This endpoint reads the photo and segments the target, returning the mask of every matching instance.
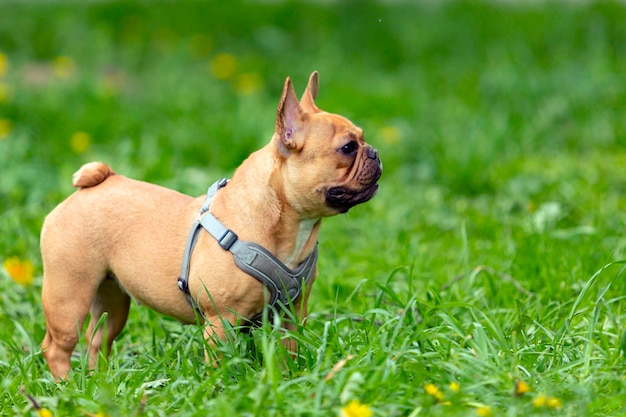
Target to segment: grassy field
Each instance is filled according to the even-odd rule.
[[[34,403],[57,416],[608,416],[626,415],[626,278],[623,272],[626,258],[626,9],[622,3],[575,2],[571,4],[456,2],[321,2],[317,3],[229,2],[10,2],[0,2],[0,261],[0,415],[37,415]],[[313,290],[309,325],[290,336],[300,340],[298,359],[290,361],[279,343],[284,334],[268,326],[219,345],[224,361],[216,370],[203,362],[204,343],[199,326],[184,326],[134,304],[127,327],[115,344],[110,358],[91,374],[78,353],[70,381],[55,384],[38,348],[45,330],[40,295],[42,269],[38,244],[43,217],[72,191],[70,176],[85,161],[104,160],[120,173],[199,196],[219,176],[228,176],[244,157],[270,140],[281,85],[288,74],[301,93],[312,70],[320,71],[320,108],[345,115],[364,128],[367,140],[378,148],[385,167],[378,195],[369,203],[323,223],[320,245],[320,276]]]

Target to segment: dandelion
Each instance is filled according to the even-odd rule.
[[[533,399],[532,403],[535,408],[541,408],[546,407],[554,409],[560,409],[563,405],[561,400],[555,397],[549,397],[544,394],[540,393]]]
[[[8,274],[14,281],[23,286],[28,286],[32,284],[34,277],[34,267],[32,263],[28,260],[22,260],[17,257],[11,257],[4,260],[3,265]]]
[[[440,390],[439,389],[435,384],[431,383],[430,383],[426,385],[425,385],[424,389],[426,393],[432,397],[438,402],[439,402],[443,401],[444,397]]]
[[[9,101],[10,95],[10,91],[9,86],[5,83],[1,83],[0,81],[0,103],[7,102]]]
[[[65,56],[59,56],[53,61],[52,68],[54,75],[59,78],[68,78],[74,73],[75,69],[75,64],[72,58]]]
[[[0,140],[4,139],[9,136],[12,130],[12,122],[8,119],[0,119]]]
[[[483,417],[488,417],[492,416],[492,408],[489,406],[481,405],[476,408],[476,412],[478,416]]]
[[[539,408],[544,407],[547,403],[548,399],[545,395],[540,393],[532,400],[532,403],[535,408]]]
[[[401,137],[401,133],[399,129],[394,126],[388,125],[381,128],[379,132],[379,135],[382,141],[392,145],[396,144],[400,141]]]
[[[457,393],[461,392],[460,391],[460,384],[457,382],[454,381],[449,384],[449,388],[452,392]]]
[[[246,73],[240,75],[235,79],[235,83],[234,85],[237,92],[243,95],[247,95],[252,94],[258,91],[262,85],[262,81],[260,76],[256,73]]]
[[[546,403],[547,407],[554,409],[558,409],[562,407],[562,401],[555,397],[550,397],[552,398],[548,398]]]
[[[352,400],[354,401],[349,402],[346,406],[342,407],[340,413],[340,417],[372,417],[373,413],[372,409],[367,405],[361,403],[357,400]]]
[[[70,146],[73,151],[78,154],[83,153],[89,148],[91,142],[91,138],[89,134],[84,132],[80,131],[75,133],[71,137],[70,142]]]
[[[521,396],[530,391],[530,388],[528,384],[521,380],[516,382],[515,386],[514,393],[517,396]]]
[[[226,53],[220,53],[213,58],[210,63],[210,67],[213,74],[217,79],[223,80],[227,80],[233,78],[238,65],[237,59],[234,55]]]
[[[0,52],[0,77],[4,75],[8,72],[9,65],[9,61],[7,56],[4,53]]]

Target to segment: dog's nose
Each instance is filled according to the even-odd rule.
[[[373,159],[378,159],[378,152],[375,148],[371,147],[368,150],[368,158]]]

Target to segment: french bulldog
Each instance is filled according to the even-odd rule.
[[[237,168],[227,186],[214,190],[209,206],[206,196],[194,198],[166,188],[117,175],[103,162],[87,163],[74,174],[73,185],[79,189],[57,206],[44,220],[40,240],[43,266],[42,303],[46,321],[46,334],[42,344],[43,354],[55,379],[66,379],[71,369],[70,359],[88,312],[90,319],[87,330],[90,367],[94,366],[105,339],[107,351],[126,323],[132,298],[144,305],[187,324],[196,322],[200,314],[205,325],[205,335],[209,341],[225,337],[225,326],[260,315],[267,302],[267,283],[240,267],[237,256],[216,238],[199,226],[192,240],[189,228],[209,214],[240,242],[248,242],[270,254],[264,257],[283,265],[286,271],[296,270],[316,252],[321,219],[348,211],[351,207],[370,200],[377,191],[382,165],[376,150],[364,141],[363,131],[346,118],[320,110],[315,103],[318,90],[318,74],[314,71],[299,102],[290,79],[286,79],[278,107],[274,133],[269,144],[252,154]],[[318,269],[313,265],[311,276],[289,301],[297,320],[304,322],[307,312],[307,300]],[[106,326],[96,326],[104,313],[108,315]],[[286,348],[295,349],[295,341],[289,341]]]

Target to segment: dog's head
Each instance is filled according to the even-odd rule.
[[[286,79],[277,112],[275,133],[273,138],[281,161],[281,170],[286,200],[302,217],[323,217],[346,212],[355,205],[366,202],[373,197],[378,188],[377,182],[382,172],[382,166],[377,150],[365,142],[362,130],[345,117],[320,110],[315,103],[318,90],[318,75],[315,71],[311,76],[300,102],[297,99],[290,78]]]

